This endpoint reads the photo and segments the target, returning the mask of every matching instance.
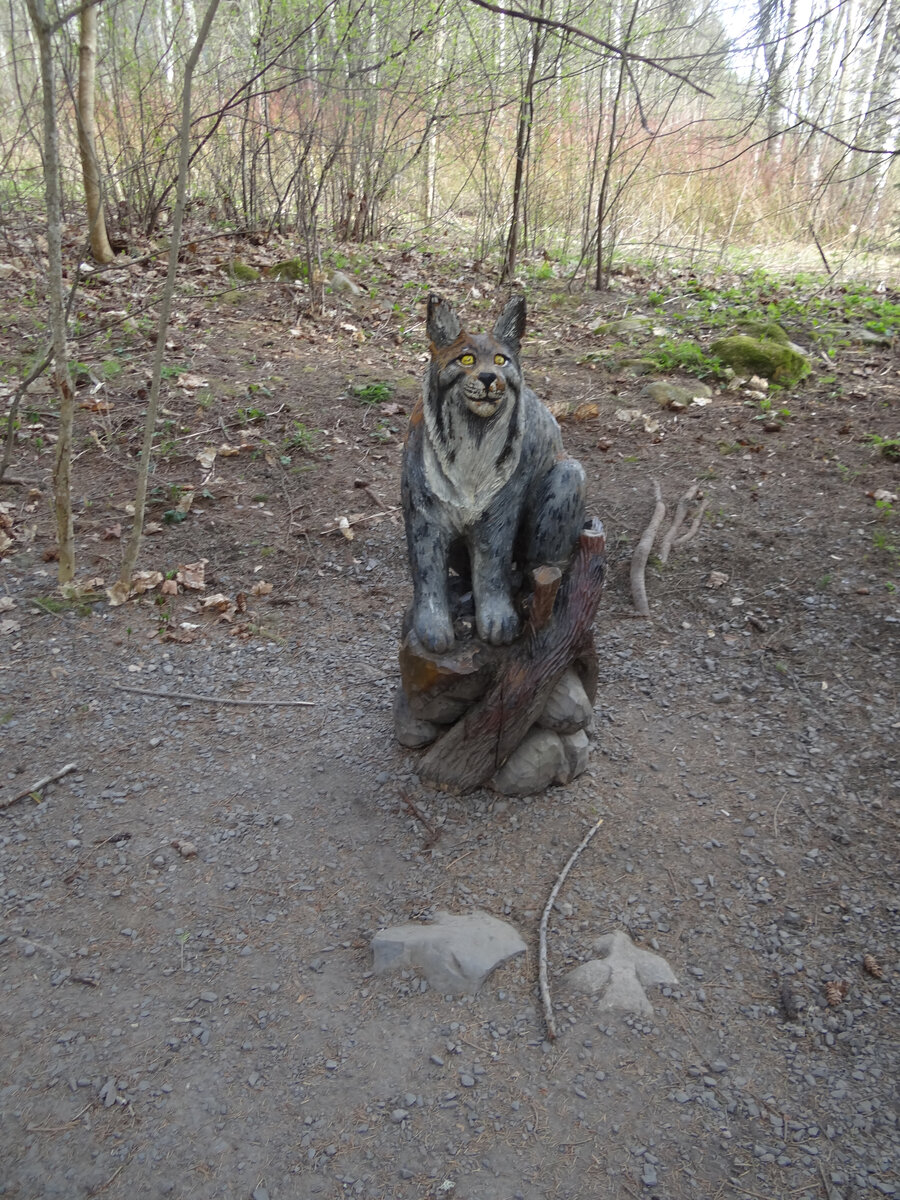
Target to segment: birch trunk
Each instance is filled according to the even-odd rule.
[[[82,9],[80,20],[78,105],[78,135],[90,239],[91,253],[98,263],[110,263],[115,257],[108,239],[103,206],[103,192],[95,145],[96,129],[94,104],[95,88],[95,68],[97,48],[97,13],[96,4]]]
[[[52,377],[60,405],[59,431],[53,467],[54,500],[58,545],[58,580],[61,586],[72,582],[75,572],[74,538],[71,499],[71,466],[74,413],[74,396],[67,360],[65,303],[62,276],[60,171],[54,71],[51,38],[51,27],[43,0],[27,0],[28,11],[38,44],[42,87],[43,117],[43,165],[47,219],[48,273],[47,277],[53,363]]]

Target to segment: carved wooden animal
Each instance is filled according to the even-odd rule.
[[[425,374],[422,397],[412,414],[403,460],[402,498],[414,593],[412,626],[421,643],[432,652],[447,652],[454,640],[448,585],[450,567],[470,575],[478,636],[494,645],[510,643],[520,631],[520,619],[512,599],[516,571],[542,564],[565,566],[584,524],[585,477],[581,464],[565,455],[557,422],[531,389],[524,384],[518,356],[527,312],[523,296],[509,300],[491,333],[470,333],[447,301],[431,295],[427,309],[427,329],[432,358]]]

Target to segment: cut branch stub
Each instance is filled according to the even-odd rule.
[[[556,597],[562,578],[562,573],[559,568],[545,565],[537,567],[533,572],[534,590],[531,602],[528,623],[529,630],[533,635],[545,626],[551,615]]]

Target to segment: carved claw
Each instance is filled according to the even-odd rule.
[[[413,625],[416,636],[424,647],[434,653],[444,653],[452,647],[454,642],[453,626],[449,614],[436,612],[426,609],[419,609],[415,615]]]
[[[520,631],[520,620],[510,600],[503,597],[492,597],[476,605],[476,622],[479,635],[483,640],[493,645],[503,645],[512,642]]]

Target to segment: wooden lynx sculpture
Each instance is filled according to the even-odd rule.
[[[587,739],[583,729],[590,719],[597,672],[591,625],[602,587],[605,541],[600,523],[585,524],[585,474],[579,462],[566,457],[557,421],[524,382],[518,356],[525,323],[525,299],[516,296],[506,304],[491,333],[469,333],[449,303],[433,295],[427,302],[427,329],[431,350],[421,398],[412,413],[403,462],[402,499],[414,595],[406,618],[400,656],[403,686],[394,709],[397,738],[411,748],[435,742],[420,768],[425,779],[463,792],[485,782],[509,791],[534,791],[577,774],[586,765]],[[503,767],[517,753],[520,760],[540,760],[535,771]],[[475,634],[460,644],[453,626],[455,620]],[[525,619],[529,636],[518,638]]]
[[[402,499],[414,588],[413,629],[424,647],[435,652],[447,651],[454,642],[448,587],[450,565],[471,581],[478,635],[489,644],[508,644],[520,631],[520,621],[513,604],[514,562],[521,568],[566,564],[584,523],[585,476],[580,463],[565,457],[558,425],[548,410],[523,382],[518,356],[525,323],[525,299],[517,296],[508,302],[490,334],[468,333],[449,303],[433,296],[428,299],[427,326],[432,358],[425,377],[422,398],[412,415],[403,464]]]

